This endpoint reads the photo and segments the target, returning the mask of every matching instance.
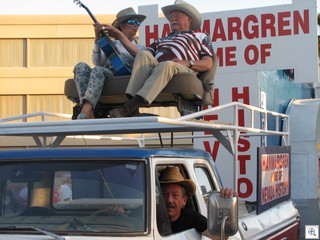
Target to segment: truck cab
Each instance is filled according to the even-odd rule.
[[[62,236],[84,236],[88,237],[99,236],[112,236],[117,239],[122,237],[139,236],[139,239],[177,239],[177,236],[171,235],[169,219],[166,215],[166,208],[164,204],[158,179],[158,172],[166,166],[178,166],[183,174],[196,182],[197,189],[196,194],[188,203],[188,207],[196,210],[206,215],[206,203],[211,193],[220,189],[221,185],[218,174],[208,153],[196,150],[180,149],[136,149],[132,148],[118,149],[104,149],[96,148],[84,150],[75,148],[76,149],[42,149],[3,151],[0,158],[1,194],[0,239],[13,233],[17,236],[25,234],[42,235],[39,229]],[[178,235],[192,236],[192,239],[201,239],[200,234],[193,230]],[[71,197],[66,200],[62,198],[65,184],[71,191]],[[125,211],[119,213],[115,212],[119,206]],[[25,201],[21,201],[23,191],[26,191],[24,195]],[[10,193],[17,196],[12,199]]]

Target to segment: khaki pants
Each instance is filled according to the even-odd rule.
[[[138,95],[143,97],[150,105],[158,95],[166,86],[173,77],[175,75],[179,73],[185,72],[189,72],[195,75],[197,74],[193,70],[178,63],[171,61],[158,62],[154,57],[151,52],[147,50],[143,50],[138,53],[135,58],[132,72],[129,83],[126,90],[126,93],[132,96]]]

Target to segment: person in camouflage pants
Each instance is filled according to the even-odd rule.
[[[92,107],[91,113],[86,116],[89,118],[94,118],[91,115],[92,110],[95,108],[99,100],[103,87],[105,79],[111,78],[114,74],[111,69],[103,67],[97,66],[91,68],[87,63],[81,62],[74,67],[74,79],[79,96],[79,102],[82,106],[84,102],[89,102]],[[86,117],[85,115],[81,117]],[[80,115],[77,117],[80,118]]]
[[[94,118],[94,110],[99,100],[103,88],[104,82],[115,74],[108,58],[100,48],[97,42],[101,36],[101,31],[103,31],[107,34],[115,38],[114,43],[118,49],[122,59],[126,65],[132,67],[135,55],[142,49],[145,47],[137,43],[135,36],[141,23],[147,16],[136,14],[133,8],[127,8],[122,10],[117,14],[116,19],[111,26],[106,24],[94,24],[95,36],[95,42],[92,55],[92,61],[95,66],[92,69],[87,63],[81,62],[76,65],[73,70],[75,83],[79,97],[79,103],[81,107],[81,111],[77,118],[78,119],[90,119]]]

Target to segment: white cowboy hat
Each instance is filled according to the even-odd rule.
[[[125,9],[124,9],[117,13],[119,14],[116,15],[116,19],[112,24],[113,27],[119,28],[119,24],[123,22],[128,19],[135,19],[139,21],[140,21],[140,23],[144,21],[146,17],[145,15],[137,14],[132,7],[130,7]]]
[[[190,198],[195,193],[196,189],[195,183],[190,179],[185,179],[181,173],[179,169],[180,168],[176,166],[174,167],[168,167],[163,170],[160,175],[159,180],[161,184],[178,184],[182,186],[186,189],[187,194]]]
[[[190,17],[192,18],[190,29],[192,31],[197,29],[200,28],[201,24],[201,16],[197,9],[188,3],[182,0],[176,0],[174,4],[162,7],[162,11],[167,19],[169,20],[170,14],[173,11],[180,11],[185,13]]]

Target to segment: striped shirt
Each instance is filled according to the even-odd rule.
[[[173,32],[165,38],[161,38],[152,43],[147,49],[151,51],[155,57],[159,62],[174,59],[172,58],[177,58],[181,60],[198,60],[205,56],[213,57],[213,51],[210,39],[207,34],[199,32],[194,32],[188,31],[186,32]]]

